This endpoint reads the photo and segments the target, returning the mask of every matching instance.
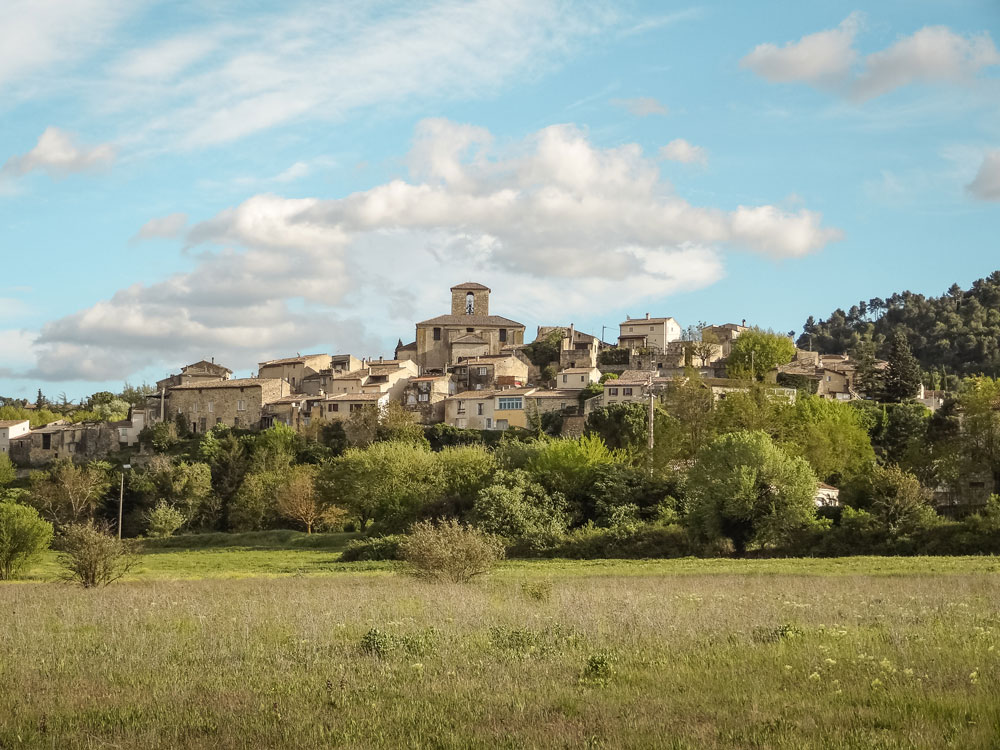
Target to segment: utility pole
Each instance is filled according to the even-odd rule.
[[[124,478],[125,471],[132,467],[128,464],[122,466],[120,485],[120,490],[119,507],[117,531],[118,539],[122,539],[123,500]]]
[[[654,402],[655,398],[653,388],[653,377],[651,373],[648,382],[648,465],[649,473],[653,474],[653,453],[655,440],[654,425]]]

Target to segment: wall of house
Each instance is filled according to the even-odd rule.
[[[0,453],[9,453],[10,440],[29,433],[30,427],[29,420],[24,420],[13,424],[0,427]]]
[[[281,380],[271,379],[248,385],[211,388],[180,388],[171,390],[171,404],[174,414],[182,413],[192,428],[200,433],[220,424],[254,429],[260,425],[265,403],[290,394],[290,385]]]
[[[473,298],[474,310],[473,314],[479,316],[484,316],[489,315],[489,291],[485,290],[457,290],[452,290],[451,315],[465,315],[467,312],[467,304],[468,294],[472,294]]]
[[[34,431],[20,437],[10,444],[10,455],[13,462],[23,466],[35,466],[44,464],[56,459],[67,458],[77,462],[83,462],[105,458],[109,453],[118,448],[118,438],[117,431],[107,423],[82,423],[71,425],[61,425]]]

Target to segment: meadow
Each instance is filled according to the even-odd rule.
[[[91,592],[45,581],[55,564],[49,557],[33,568],[29,582],[0,585],[0,747],[92,748],[97,747],[229,748],[298,747],[520,748],[524,747],[807,748],[995,748],[1000,742],[1000,561],[996,558],[855,558],[799,560],[509,561],[488,579],[469,585],[432,584],[409,578],[390,563],[337,563],[345,537],[302,541],[298,536],[279,541],[262,537],[233,548],[210,543],[148,550],[128,580]]]

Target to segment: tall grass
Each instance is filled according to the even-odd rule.
[[[0,747],[304,747],[475,747],[860,748],[993,748],[1000,733],[1000,582],[981,559],[938,573],[867,575],[857,560],[839,575],[801,575],[787,560],[787,572],[741,560],[736,569],[688,568],[676,560],[677,575],[667,565],[542,563],[513,565],[479,586],[428,584],[388,573],[192,581],[138,580],[95,592],[54,585],[0,585]]]

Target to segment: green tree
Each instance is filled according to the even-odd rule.
[[[14,481],[16,478],[16,471],[7,453],[2,453],[0,456],[0,487],[7,485]]]
[[[673,420],[654,421],[655,438],[657,446],[669,446],[669,457],[691,458],[711,439],[714,430],[712,416],[714,402],[712,393],[698,373],[688,367],[685,377],[674,381],[666,390],[662,402],[665,411]]]
[[[862,414],[849,404],[810,396],[797,399],[795,405],[786,408],[779,440],[781,446],[787,453],[805,458],[816,474],[824,481],[838,485],[868,471],[875,461],[875,454]]]
[[[248,472],[243,478],[238,488],[230,499],[227,507],[226,526],[229,530],[238,532],[255,531],[276,527],[279,518],[278,499],[282,488],[288,480],[289,469],[277,471]]]
[[[866,487],[872,512],[890,533],[908,533],[920,527],[934,522],[936,515],[929,503],[928,494],[915,476],[894,465],[874,466],[867,480]]]
[[[279,422],[268,429],[262,431],[252,438],[252,442],[250,467],[254,471],[284,471],[293,463],[302,443],[302,439],[292,427]]]
[[[108,585],[124,576],[139,560],[130,541],[118,539],[107,526],[96,526],[91,523],[67,525],[60,533],[58,546],[61,551],[59,562],[63,568],[62,579],[89,588]]]
[[[186,520],[182,512],[161,500],[147,513],[147,535],[152,538],[164,538],[172,535],[183,526]]]
[[[305,526],[306,534],[311,534],[315,526],[321,523],[329,509],[322,501],[316,487],[317,466],[311,465],[299,465],[291,468],[278,490],[277,511],[284,518],[298,522]]]
[[[145,467],[131,473],[128,479],[129,489],[137,494],[146,508],[151,508],[160,502],[164,502],[181,513],[191,528],[211,528],[218,525],[220,512],[219,503],[213,491],[210,465],[203,463],[173,462],[166,456],[158,455],[153,457]]]
[[[565,498],[559,493],[551,493],[540,484],[532,480],[531,475],[521,469],[508,472],[502,471],[497,473],[493,484],[480,491],[470,514],[470,519],[474,526],[488,533],[497,535],[518,546],[537,551],[552,546],[566,531],[568,520]]]
[[[744,554],[749,544],[768,545],[782,542],[795,530],[814,522],[817,480],[807,462],[802,458],[787,455],[765,433],[743,431],[720,436],[702,450],[688,476],[688,519],[697,533],[706,541],[728,536],[738,555]]]
[[[727,361],[727,371],[730,377],[763,380],[766,373],[793,360],[796,352],[795,344],[786,336],[754,327],[742,332],[732,344],[730,354]]]
[[[905,334],[898,330],[893,336],[884,378],[884,399],[891,402],[901,402],[909,400],[917,396],[922,380],[922,376],[919,364],[911,351]]]
[[[112,466],[104,462],[92,462],[84,466],[75,464],[67,458],[55,462],[48,471],[33,473],[30,478],[29,503],[58,528],[69,524],[90,522],[97,508],[107,495],[112,484]]]
[[[230,506],[236,494],[240,489],[250,468],[250,456],[242,440],[234,434],[226,434],[218,443],[218,448],[210,464],[213,488],[220,501],[220,527],[231,527],[232,523]]]
[[[429,511],[429,515],[436,517],[443,516],[463,516],[471,507],[480,491],[491,483],[493,476],[497,470],[497,463],[493,454],[482,444],[445,447],[436,457],[442,473],[443,489],[440,503]]]
[[[640,403],[614,403],[595,410],[588,415],[585,428],[586,434],[599,437],[609,448],[630,450],[639,448],[646,443],[648,411],[646,406]]]
[[[343,506],[356,518],[361,530],[374,520],[383,531],[400,531],[422,515],[426,507],[439,500],[445,486],[441,464],[429,449],[409,443],[384,442],[373,444],[365,448],[351,448],[324,466],[318,479],[320,491],[326,502]]]
[[[0,501],[0,580],[10,580],[16,577],[26,566],[40,555],[50,544],[53,534],[53,525],[42,519],[34,508],[17,503]]]

